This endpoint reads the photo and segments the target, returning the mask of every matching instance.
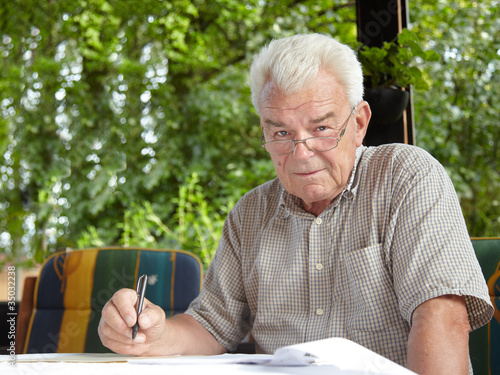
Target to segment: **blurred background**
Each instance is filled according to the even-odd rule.
[[[281,0],[180,0],[168,1],[152,0],[130,1],[108,0],[2,0],[0,11],[0,265],[11,263],[30,268],[58,249],[113,245],[173,248],[194,251],[207,266],[214,254],[226,213],[243,193],[276,176],[268,155],[260,146],[259,119],[251,106],[248,73],[252,55],[272,39],[299,33],[319,32],[333,36],[359,50],[356,22],[356,1],[339,0],[301,1]],[[409,0],[409,29],[420,47],[438,56],[428,61],[417,56],[410,64],[421,69],[429,85],[412,93],[415,144],[429,151],[445,166],[456,188],[471,237],[500,235],[499,99],[500,89],[500,14],[498,1]]]

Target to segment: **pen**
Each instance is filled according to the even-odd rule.
[[[139,328],[138,319],[143,307],[143,304],[145,292],[147,281],[147,275],[142,275],[138,280],[136,290],[138,298],[136,305],[137,320],[135,324],[132,328],[132,340],[134,340],[138,332]]]

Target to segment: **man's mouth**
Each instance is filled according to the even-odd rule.
[[[313,170],[315,171],[305,172],[299,172],[293,173],[296,175],[302,177],[307,177],[312,176],[322,171],[320,170]]]

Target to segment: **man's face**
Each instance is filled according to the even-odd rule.
[[[267,83],[260,97],[261,126],[266,141],[291,139],[300,140],[312,137],[331,136],[339,138],[344,124],[346,128],[345,133],[335,149],[324,152],[315,152],[310,150],[302,143],[297,144],[294,152],[284,155],[270,154],[278,176],[287,191],[301,199],[305,209],[317,215],[322,212],[343,189],[347,183],[355,162],[356,146],[361,146],[370,115],[366,101],[359,104],[346,125],[346,121],[352,111],[344,90],[335,77],[327,72],[320,70],[314,84],[302,92],[286,96],[277,90],[272,83]]]

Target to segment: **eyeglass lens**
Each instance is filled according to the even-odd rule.
[[[278,154],[286,154],[291,153],[294,149],[296,144],[300,143],[304,143],[304,145],[313,151],[318,152],[322,152],[330,150],[336,147],[338,143],[338,139],[331,137],[315,137],[297,141],[291,140],[281,141],[277,141],[266,143],[264,146],[267,151],[271,153]]]

